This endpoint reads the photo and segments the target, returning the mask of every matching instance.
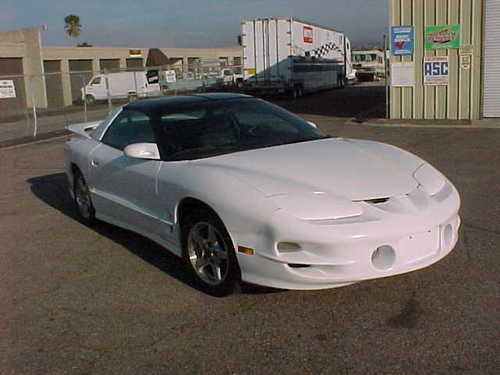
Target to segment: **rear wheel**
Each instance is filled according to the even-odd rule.
[[[208,210],[201,210],[195,213],[189,214],[183,221],[183,257],[193,276],[200,288],[207,293],[218,296],[224,296],[233,292],[240,279],[240,271],[231,240],[224,226],[218,217]]]
[[[96,100],[95,99],[92,95],[86,95],[85,100],[88,106],[89,105],[95,104]]]
[[[81,172],[77,171],[75,175],[74,184],[74,201],[76,210],[80,219],[84,222],[89,225],[95,223],[95,210],[91,198],[90,191],[86,182]]]

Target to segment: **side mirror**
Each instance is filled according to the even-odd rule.
[[[124,152],[125,155],[132,158],[143,159],[155,160],[159,160],[160,156],[158,148],[155,143],[138,143],[134,144],[131,144],[125,147]]]
[[[314,122],[308,121],[307,122],[308,124],[315,128],[319,128],[317,126]]]

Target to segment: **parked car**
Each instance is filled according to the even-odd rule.
[[[78,214],[85,223],[93,223],[96,218],[142,234],[182,257],[203,290],[218,295],[230,293],[238,281],[286,289],[317,289],[338,287],[362,281],[395,275],[424,268],[445,257],[454,247],[458,239],[460,198],[453,184],[430,164],[410,153],[393,146],[373,141],[332,137],[325,134],[314,125],[268,102],[244,95],[216,93],[144,100],[128,104],[102,121],[68,126],[75,136],[66,144],[65,165],[70,190]]]

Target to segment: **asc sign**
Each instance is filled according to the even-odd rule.
[[[430,85],[434,86],[439,85],[448,85],[449,79],[449,64],[447,56],[441,56],[437,57],[424,57],[423,68],[424,85]]]

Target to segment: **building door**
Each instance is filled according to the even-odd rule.
[[[120,69],[120,59],[101,59],[99,60],[100,68],[101,72],[118,72]]]
[[[26,111],[26,101],[25,80],[23,74],[22,58],[0,58],[0,80],[6,80],[10,84],[14,83],[15,92],[16,96],[12,98],[0,98],[0,119],[7,119],[13,116],[17,116]]]
[[[72,100],[73,102],[77,102],[82,99],[82,94],[81,90],[89,81],[93,74],[92,69],[92,60],[88,59],[83,60],[69,60],[69,65],[70,77]]]
[[[64,103],[62,87],[61,66],[61,60],[45,60],[44,63],[45,82],[48,108],[60,107],[64,106]]]
[[[496,0],[486,0],[485,17],[485,24],[484,63],[484,90],[483,117],[500,117],[500,1]]]
[[[136,70],[137,71],[145,70],[144,69],[144,62],[143,58],[127,58],[126,61],[127,70],[132,71]]]

